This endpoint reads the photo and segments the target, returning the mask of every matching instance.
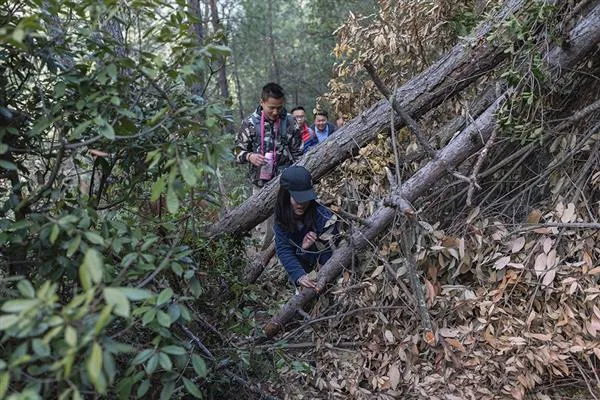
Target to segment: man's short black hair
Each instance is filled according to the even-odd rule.
[[[280,99],[285,97],[285,94],[283,88],[279,85],[277,83],[271,82],[272,83],[267,83],[262,89],[261,98],[264,102],[265,101],[269,98],[271,98]]]
[[[294,108],[289,112],[293,114],[296,111],[300,110],[306,112],[304,108],[302,106],[298,106]]]
[[[315,117],[319,116],[323,116],[328,119],[328,112],[324,110],[319,110],[317,111],[316,111],[314,115]]]

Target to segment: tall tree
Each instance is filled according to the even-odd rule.
[[[188,0],[188,16],[190,19],[190,32],[191,36],[196,43],[196,47],[199,48],[204,45],[205,35],[205,31],[202,20],[202,13],[200,0]],[[191,89],[191,94],[202,97],[205,84],[204,71],[198,71],[197,81],[192,84]]]
[[[223,29],[220,19],[216,0],[210,0],[211,18],[214,32],[220,43],[226,46],[227,44],[227,33]],[[221,96],[225,99],[229,99],[229,91],[227,78],[226,57],[223,55],[218,58],[218,63],[219,73],[218,82]]]

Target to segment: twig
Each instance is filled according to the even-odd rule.
[[[395,119],[394,121],[395,113],[392,107],[390,114],[390,132],[392,141],[392,145],[394,154],[396,174],[395,185],[397,187],[401,185],[400,164],[400,159],[399,155],[397,139],[395,129]],[[393,93],[389,99],[390,104],[394,104],[395,100],[396,88],[395,88]]]
[[[344,218],[357,222],[364,226],[369,227],[370,223],[365,219],[357,216],[342,209],[331,210],[331,207],[330,210],[336,214],[338,214]]]
[[[367,282],[363,282],[358,284],[357,284],[331,292],[334,295],[336,295],[349,292],[355,290],[360,290],[371,286],[371,283]]]
[[[413,293],[414,294],[424,330],[424,338],[425,342],[432,346],[436,344],[436,339],[433,331],[431,319],[427,307],[423,290],[418,278],[414,256],[412,252],[412,247],[414,243],[414,236],[416,232],[415,221],[413,218],[407,218],[406,229],[403,230],[399,244],[406,258],[407,271],[411,285]]]
[[[371,62],[367,60],[363,65],[371,77],[371,78],[379,90],[386,99],[392,99],[391,105],[393,109],[407,125],[416,137],[422,148],[433,158],[435,157],[435,151],[427,141],[423,137],[415,120],[403,110],[396,98],[392,98],[389,90],[381,80]]]
[[[566,197],[570,197],[570,195],[573,190],[575,191],[574,196],[572,202],[576,204],[580,196],[582,195],[586,180],[591,169],[595,166],[597,167],[597,163],[598,153],[600,149],[600,140],[595,142],[595,144],[591,151],[588,159],[580,171],[580,175],[577,180],[574,186]]]
[[[267,249],[259,253],[255,254],[255,259],[252,260],[246,268],[244,272],[244,281],[247,283],[254,283],[262,273],[267,265],[275,254],[275,246],[273,241]]]
[[[520,232],[541,228],[552,227],[572,229],[600,229],[600,223],[544,223],[540,224],[536,224],[526,225],[514,230],[507,234],[507,236]]]
[[[198,337],[191,332],[186,326],[180,323],[178,323],[178,325],[186,334],[199,349],[203,352],[206,357],[212,361],[215,361],[215,358]]]
[[[170,259],[171,255],[172,255],[177,243],[179,242],[179,234],[177,238],[173,243],[173,246],[169,250],[165,257],[156,269],[145,278],[141,280],[141,281],[137,283],[136,288],[140,288],[143,287],[153,280],[166,266]]]
[[[299,343],[278,343],[267,345],[260,345],[252,346],[256,349],[284,349],[288,350],[313,348],[317,346],[318,344],[314,342],[303,342]],[[321,343],[322,346],[330,349],[334,349],[337,347],[348,347],[352,348],[364,345],[356,342],[341,342],[333,344],[329,343]]]
[[[59,136],[60,146],[56,157],[55,164],[47,181],[41,189],[35,194],[29,197],[22,200],[15,209],[15,213],[20,210],[25,210],[32,205],[42,198],[45,192],[51,188],[58,175],[64,155],[65,149],[65,144],[63,140],[62,131],[63,130],[59,130]]]
[[[466,203],[468,207],[472,205],[472,198],[475,187],[480,190],[481,188],[477,183],[476,178],[479,171],[486,157],[488,152],[492,145],[495,140],[497,133],[498,129],[496,127],[492,132],[484,147],[481,151],[478,158],[476,163],[472,171],[470,178],[470,182],[467,195],[467,199]]]

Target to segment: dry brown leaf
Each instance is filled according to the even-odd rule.
[[[557,263],[557,253],[556,249],[553,249],[548,252],[546,263],[547,269],[553,268]]]
[[[593,315],[591,319],[592,320],[588,322],[587,327],[587,331],[594,337],[596,337],[599,332],[600,334],[600,318],[599,318],[594,315]]]
[[[512,254],[519,252],[524,247],[525,243],[526,242],[525,237],[519,237],[510,242],[511,252]]]
[[[445,341],[451,346],[455,349],[463,353],[466,353],[466,349],[465,348],[457,339],[451,338],[444,338]]]
[[[589,269],[593,267],[592,261],[592,257],[590,255],[587,251],[584,251],[583,255],[584,269],[583,267],[584,271],[582,272],[586,273]]]
[[[595,347],[594,350],[593,348],[594,353],[600,362],[600,348]]]
[[[539,277],[543,274],[546,269],[547,258],[547,254],[541,253],[536,258],[534,266],[534,269],[536,273],[537,277]]]
[[[510,261],[510,256],[506,256],[497,260],[494,264],[494,269],[499,270],[503,269]]]
[[[386,330],[384,333],[384,336],[387,342],[388,341],[390,343],[394,343],[395,339],[393,334],[390,330]]]
[[[431,346],[435,346],[436,345],[436,341],[435,334],[431,331],[426,331],[423,338],[426,343]]]
[[[564,211],[561,216],[561,222],[566,223],[568,223],[575,220],[575,206],[573,203],[569,203]]]
[[[531,333],[528,332],[524,333],[524,337],[536,339],[542,341],[550,341],[552,340],[552,336],[551,334]]]
[[[371,280],[372,279],[378,276],[382,273],[384,269],[384,265],[379,265],[372,274],[371,276]]]
[[[531,211],[527,218],[527,223],[530,224],[535,224],[539,223],[540,219],[541,219],[542,213],[540,210],[536,209],[535,209]]]
[[[442,337],[447,338],[454,338],[458,336],[459,335],[459,331],[457,329],[447,328],[440,328],[438,331],[438,332]]]
[[[391,388],[395,390],[400,382],[400,372],[398,367],[396,364],[392,364],[389,369],[388,371],[388,375]]]
[[[554,241],[549,237],[546,237],[543,242],[543,249],[544,253],[548,254],[552,247]]]
[[[595,275],[600,274],[600,267],[595,267],[597,268],[594,268],[588,271],[587,274],[591,275]]]
[[[545,274],[542,280],[542,284],[546,286],[550,286],[554,279],[556,274],[556,269],[549,269]]]
[[[572,282],[568,292],[570,294],[568,295],[573,295],[577,290],[578,286],[577,282]]]
[[[428,301],[429,305],[433,304],[433,300],[434,301],[436,296],[436,292],[435,288],[428,279],[424,279],[426,285]]]
[[[467,225],[468,224],[472,223],[474,219],[478,216],[480,211],[480,207],[478,206],[477,206],[470,212],[466,220]],[[541,214],[540,215],[541,217]]]
[[[557,213],[558,217],[562,217],[563,214],[565,210],[565,207],[563,203],[561,202],[560,202],[556,205],[555,209]]]

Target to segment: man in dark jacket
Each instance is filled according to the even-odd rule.
[[[324,111],[317,111],[315,114],[314,124],[311,127],[313,134],[309,140],[304,142],[304,147],[303,151],[306,152],[309,148],[318,144],[326,140],[329,136],[335,132],[336,126],[332,123],[328,121],[328,112]]]
[[[293,116],[287,113],[285,106],[285,96],[282,87],[275,83],[268,83],[263,87],[259,106],[252,114],[242,121],[241,127],[236,135],[234,153],[236,162],[242,164],[249,163],[249,177],[253,187],[253,193],[258,192],[265,184],[278,175],[281,171],[295,162],[301,157],[303,153],[301,133],[297,123]],[[262,249],[267,248],[273,237],[273,221],[271,216],[263,225],[264,235]]]

